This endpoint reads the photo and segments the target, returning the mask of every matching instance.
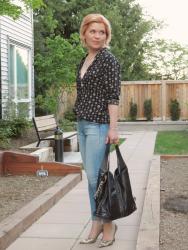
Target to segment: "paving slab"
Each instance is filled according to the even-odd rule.
[[[57,223],[59,224],[52,223],[54,224],[50,223],[48,227],[46,224],[39,223],[35,223],[37,224],[34,224],[19,237],[24,238],[60,238],[58,239],[67,238],[74,238],[76,239],[83,227],[83,225],[81,224],[67,224],[61,223],[63,224]]]
[[[75,240],[73,239],[58,239],[50,238],[46,239],[42,238],[19,238],[19,239],[7,249],[12,250],[25,250],[29,249],[30,250],[51,250],[53,249],[58,250],[71,249],[71,247],[73,244]]]
[[[31,250],[43,250],[46,245],[45,250],[51,249],[56,250],[71,250],[96,249],[98,248],[99,240],[94,244],[86,246],[79,244],[80,239],[87,237],[90,226],[90,212],[87,188],[87,182],[85,174],[83,174],[83,180],[67,194],[53,207],[27,230],[7,249],[10,250],[24,249]],[[129,217],[117,220],[118,230],[116,236],[116,241],[114,245],[108,248],[111,250],[135,250],[140,229],[140,224],[143,211],[145,196],[147,190],[148,176],[153,155],[156,135],[156,131],[137,131],[139,132],[124,133],[126,140],[120,147],[121,152],[129,170],[132,187],[133,195],[136,196],[136,201],[138,209],[131,215]],[[112,152],[110,158],[110,167],[112,171],[117,167],[117,161],[115,152]],[[33,243],[35,248],[29,244]]]
[[[105,249],[114,250],[130,250],[135,249],[135,241],[128,241],[118,240],[118,243],[116,243],[111,246]],[[100,241],[98,239],[97,242],[93,244],[87,245],[82,245],[78,243],[80,242],[76,242],[75,246],[71,249],[76,250],[74,249],[79,250],[95,250],[99,249],[98,246]]]

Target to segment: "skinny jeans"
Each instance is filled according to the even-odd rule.
[[[109,124],[101,124],[93,122],[89,122],[89,121],[83,119],[79,119],[77,123],[77,127],[79,144],[84,169],[86,173],[88,181],[88,189],[90,202],[91,212],[91,216],[92,220],[98,220],[101,218],[97,218],[94,214],[96,207],[95,202],[94,195],[96,191],[98,175],[100,167],[104,157],[106,147],[105,140],[107,136],[109,128]]]

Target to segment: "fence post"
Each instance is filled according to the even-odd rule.
[[[167,99],[166,94],[166,81],[162,80],[162,84],[161,97],[162,114],[162,120],[165,121],[166,119],[166,111],[167,113],[166,107],[166,103]]]

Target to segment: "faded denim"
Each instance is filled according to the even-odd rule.
[[[105,142],[107,135],[109,127],[109,124],[101,124],[93,122],[90,122],[83,119],[79,120],[78,119],[77,127],[78,133],[78,137],[80,149],[81,154],[83,162],[83,166],[87,176],[88,182],[88,188],[90,201],[91,211],[92,220],[95,220],[100,219],[94,216],[95,208],[95,204],[94,195],[96,191],[97,181],[99,171],[105,152],[106,146]]]

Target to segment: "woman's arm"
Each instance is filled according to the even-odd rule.
[[[121,85],[120,66],[118,62],[115,58],[110,58],[110,59],[107,64],[106,71],[106,97],[108,105],[108,109],[110,120],[110,124],[108,134],[106,139],[106,143],[115,144],[117,144],[119,140],[118,135],[117,129],[118,111],[119,97],[120,95]]]
[[[110,122],[108,134],[106,139],[106,143],[114,144],[118,144],[119,140],[117,128],[118,112],[118,105],[115,105],[109,104],[108,107],[110,119]]]

